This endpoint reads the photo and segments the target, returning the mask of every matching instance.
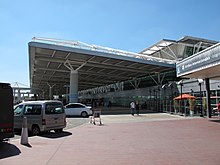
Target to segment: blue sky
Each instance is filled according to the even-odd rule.
[[[69,40],[76,40],[91,44],[93,44],[134,52],[139,52],[145,48],[149,47],[163,38],[176,40],[186,35],[220,41],[220,1],[216,0],[203,1],[199,0],[186,0],[182,1],[172,0],[113,0],[109,1],[105,0],[37,0],[33,1],[27,0],[1,0],[0,3],[0,76],[0,82],[6,82],[11,83],[18,82],[29,86],[29,70],[28,43],[34,37],[46,37]]]

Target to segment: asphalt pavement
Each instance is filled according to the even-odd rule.
[[[89,118],[75,117],[68,117],[66,118],[67,124],[67,126],[63,129],[66,130],[67,130],[81,125],[89,122],[90,119]],[[20,139],[21,137],[21,130],[17,130],[19,131],[15,132],[15,134],[14,138],[9,139],[11,140]],[[30,134],[29,136],[31,136]]]

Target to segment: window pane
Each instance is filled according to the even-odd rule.
[[[83,108],[84,106],[77,104],[76,103],[76,108]]]
[[[26,105],[24,109],[24,114],[27,115],[31,115],[32,111],[32,106],[34,105]]]
[[[48,103],[47,105],[46,103],[45,110],[45,114],[59,114],[64,113],[64,110],[62,104],[58,103]]]
[[[37,105],[33,106],[33,114],[38,115],[40,115],[42,110],[42,106],[40,105]]]
[[[23,105],[19,105],[19,107],[18,105],[14,111],[14,114],[17,115],[22,113],[22,111]]]
[[[68,107],[71,108],[76,108],[76,105],[74,104],[72,104]]]
[[[26,105],[24,109],[24,114],[27,115],[40,115],[41,113],[42,106],[40,105]]]

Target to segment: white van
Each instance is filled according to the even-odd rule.
[[[24,117],[27,117],[27,124],[28,130],[32,132],[33,135],[36,135],[42,132],[53,130],[56,132],[61,132],[66,126],[66,118],[63,105],[62,102],[54,100],[45,100],[43,101],[29,101],[21,103],[15,107],[14,112],[14,129],[20,129],[22,128],[23,120]]]

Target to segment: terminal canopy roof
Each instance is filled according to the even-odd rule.
[[[30,85],[32,90],[36,93],[46,91],[53,86],[54,94],[66,94],[66,88],[69,84],[70,80],[70,69],[78,70],[79,76],[79,91],[92,88],[129,80],[145,76],[150,74],[159,73],[172,70],[175,70],[175,61],[141,54],[128,52],[95,45],[91,45],[76,41],[67,41],[43,38],[34,38],[29,44],[29,57],[30,79]]]
[[[179,62],[178,61],[176,65],[177,71],[176,69],[177,75],[178,77],[189,78],[196,78],[203,79],[208,78],[213,79],[220,80],[220,72],[219,74],[220,66],[220,43],[218,43],[214,45],[185,59]]]
[[[186,57],[186,52],[194,54],[201,50],[202,49],[203,50],[219,42],[195,37],[188,36],[184,36],[178,40],[174,40],[164,39],[149,47],[141,51],[140,54],[143,54],[155,57],[160,57],[164,59],[167,59],[179,61],[187,57],[189,56],[187,55]],[[190,47],[194,49],[192,50],[188,49],[188,50],[185,48]]]

